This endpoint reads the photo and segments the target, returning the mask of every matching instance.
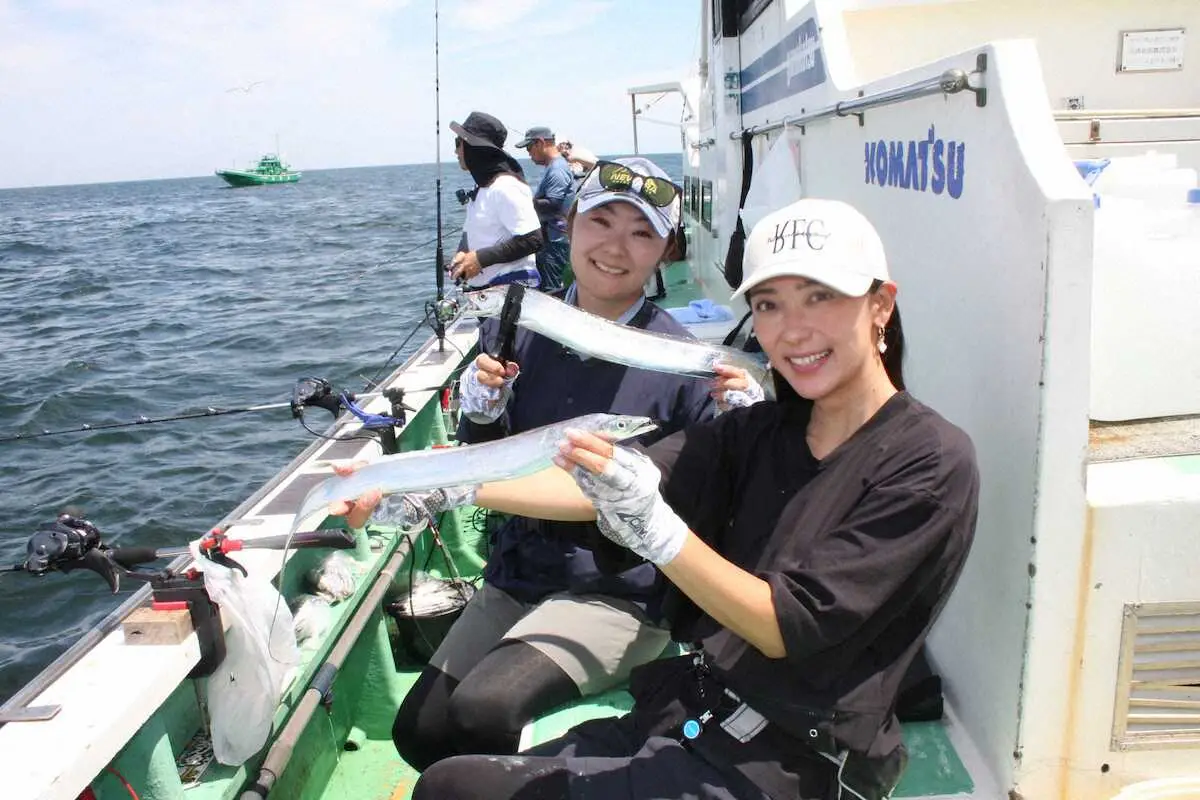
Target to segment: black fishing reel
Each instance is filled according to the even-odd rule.
[[[26,560],[21,564],[16,565],[9,571],[23,571],[40,578],[52,572],[68,573],[78,569],[85,569],[95,572],[103,578],[113,593],[119,591],[121,575],[145,581],[154,585],[166,582],[174,576],[167,571],[144,571],[136,569],[137,565],[186,552],[187,548],[170,548],[163,550],[146,547],[111,548],[102,541],[99,529],[88,520],[65,513],[59,515],[53,522],[44,524],[28,539]],[[217,543],[208,547],[204,546],[213,538],[214,531],[201,541],[200,551],[203,556],[245,573],[244,569],[226,556]]]
[[[19,568],[35,576],[42,576],[52,571],[68,572],[81,566],[104,574],[103,565],[108,563],[107,546],[101,542],[99,530],[89,521],[65,513],[59,515],[53,522],[44,524],[28,539],[26,560]]]
[[[26,561],[1,571],[6,572],[25,572],[40,578],[51,572],[68,573],[77,569],[87,569],[101,575],[114,593],[118,592],[121,576],[145,581],[157,590],[179,584],[180,580],[196,582],[200,573],[192,568],[178,575],[169,569],[153,571],[136,569],[138,565],[191,553],[189,546],[157,548],[142,546],[112,548],[103,542],[98,528],[86,519],[63,513],[51,523],[43,524],[28,540]],[[201,558],[247,575],[246,569],[231,557],[230,553],[248,549],[322,548],[349,549],[355,546],[355,537],[346,529],[326,529],[261,537],[245,540],[231,538],[220,528],[213,528],[197,541],[197,549]]]
[[[342,395],[336,392],[328,380],[318,377],[307,377],[297,381],[293,389],[290,405],[292,416],[297,419],[302,419],[305,407],[318,407],[327,410],[336,417],[340,412],[342,407]],[[354,395],[348,395],[352,401]]]

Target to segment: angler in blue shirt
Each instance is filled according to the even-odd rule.
[[[543,247],[535,254],[543,291],[549,291],[564,286],[564,274],[569,270],[570,248],[567,233],[566,217],[574,199],[574,176],[566,159],[560,153],[556,144],[554,132],[549,127],[540,126],[529,129],[515,147],[528,150],[531,161],[546,168],[533,195],[535,208],[542,226]]]

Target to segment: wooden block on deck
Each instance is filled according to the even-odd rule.
[[[189,611],[185,609],[155,610],[149,607],[143,607],[135,610],[121,622],[126,644],[168,645],[181,643],[192,633],[193,629]]]

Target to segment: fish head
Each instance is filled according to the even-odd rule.
[[[649,417],[617,414],[596,414],[596,420],[591,427],[591,432],[617,442],[632,439],[654,430],[659,426]]]
[[[507,293],[508,286],[499,286],[469,291],[462,294],[459,301],[462,316],[474,318],[487,317],[499,317],[503,308]]]

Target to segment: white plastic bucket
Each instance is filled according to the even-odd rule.
[[[1200,800],[1200,775],[1189,777],[1182,777],[1150,780],[1127,786],[1111,800]]]

